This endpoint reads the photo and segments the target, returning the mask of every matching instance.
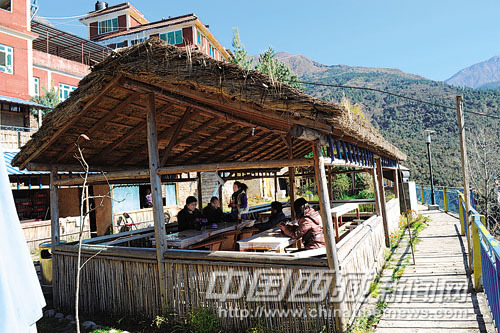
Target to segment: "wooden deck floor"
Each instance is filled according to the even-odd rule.
[[[494,328],[489,311],[484,293],[474,293],[467,270],[468,266],[466,238],[460,236],[460,226],[458,218],[440,211],[429,211],[422,205],[420,213],[431,219],[427,228],[418,235],[421,240],[416,246],[415,259],[417,264],[413,265],[408,239],[402,239],[401,245],[395,252],[392,258],[392,265],[399,263],[406,264],[403,275],[397,283],[392,280],[393,268],[388,268],[383,271],[381,282],[381,291],[387,306],[375,332],[380,333],[398,332],[402,333],[413,332],[494,332]]]

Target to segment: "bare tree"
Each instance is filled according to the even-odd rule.
[[[500,163],[498,162],[500,142],[499,134],[498,130],[490,126],[478,126],[478,128],[468,131],[467,141],[469,160],[469,175],[471,187],[474,189],[476,209],[486,217],[486,226],[494,235],[498,226],[500,208],[496,180],[500,175]]]

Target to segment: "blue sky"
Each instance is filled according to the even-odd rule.
[[[386,0],[274,1],[270,0],[234,1],[184,1],[132,0],[131,3],[151,21],[158,20],[164,17],[194,13],[206,24],[210,24],[210,30],[225,47],[231,48],[232,28],[237,26],[243,43],[250,54],[256,54],[271,46],[276,50],[303,55],[321,63],[329,65],[341,64],[358,66],[398,68],[406,72],[417,74],[435,80],[445,80],[463,68],[491,57],[500,54],[500,1],[489,0],[462,1],[432,0]],[[48,17],[64,17],[84,14],[94,8],[95,0],[40,0],[38,15]],[[87,37],[85,26],[76,19],[60,20],[50,19],[58,28]],[[108,1],[111,6],[124,1]]]

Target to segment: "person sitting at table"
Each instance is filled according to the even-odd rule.
[[[203,216],[207,219],[208,223],[212,224],[214,223],[216,224],[224,221],[224,213],[223,213],[221,208],[220,207],[220,202],[218,198],[218,197],[213,196],[215,197],[212,197],[208,205],[204,208],[203,209]]]
[[[291,225],[281,224],[280,228],[285,235],[295,239],[301,239],[306,250],[325,247],[325,242],[323,232],[321,215],[312,208],[304,198],[299,198],[294,203],[294,207],[295,213],[298,219],[298,225]]]
[[[284,214],[282,210],[282,203],[277,201],[271,203],[271,214],[267,222],[255,225],[260,231],[264,231],[265,230],[270,229],[276,226],[280,223],[286,220],[286,216]]]
[[[249,211],[248,202],[247,198],[246,191],[249,187],[247,185],[236,180],[233,185],[233,189],[234,193],[232,195],[231,200],[228,206],[231,207],[231,216],[233,220],[237,220],[246,219],[246,215]]]
[[[200,211],[196,207],[197,203],[197,199],[193,196],[188,196],[186,199],[186,204],[183,209],[179,212],[177,217],[178,223],[178,231],[182,231],[192,229],[196,229],[196,225],[197,219],[200,219],[202,217]]]

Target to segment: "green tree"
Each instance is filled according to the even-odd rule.
[[[43,95],[39,96],[35,96],[31,98],[31,101],[43,105],[50,107],[52,109],[40,109],[42,113],[42,116],[44,116],[59,104],[59,100],[58,91],[53,87],[49,90],[42,88],[43,92]],[[33,116],[37,116],[38,114],[39,109],[32,109]]]
[[[233,32],[233,38],[232,42],[233,50],[233,55],[230,59],[230,62],[234,63],[245,69],[250,70],[248,69],[253,69],[253,59],[249,57],[244,47],[241,43],[238,29],[234,27]]]
[[[275,51],[270,47],[260,55],[258,62],[255,69],[269,76],[273,80],[286,84],[297,89],[304,90],[303,86],[298,81],[298,77],[294,75],[288,66],[276,59],[275,55]]]

